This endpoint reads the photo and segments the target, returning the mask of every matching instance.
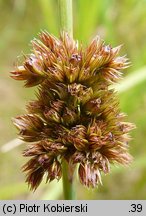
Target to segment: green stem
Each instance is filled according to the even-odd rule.
[[[72,9],[72,0],[59,0],[60,19],[61,29],[63,31],[68,32],[68,33],[72,38],[73,36],[73,26]],[[76,198],[74,198],[73,185],[73,179],[70,179],[69,174],[70,172],[68,164],[64,159],[62,165],[63,179],[63,183],[64,199],[67,200],[71,200]]]
[[[75,199],[75,195],[73,183],[73,179],[69,179],[69,168],[68,163],[64,160],[62,164],[63,178],[63,185],[64,199],[67,200],[71,200]]]
[[[72,0],[59,0],[60,14],[60,18],[61,30],[68,32],[71,37],[73,37],[73,22],[72,7]]]

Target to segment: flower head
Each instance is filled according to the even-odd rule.
[[[23,166],[23,171],[28,173],[26,180],[32,189],[36,189],[40,183],[45,173],[46,175],[46,181],[51,181],[55,179],[60,179],[62,175],[62,160],[66,160],[71,169],[79,164],[78,172],[79,178],[82,184],[88,187],[94,187],[101,182],[101,173],[110,173],[110,163],[118,163],[126,165],[131,161],[131,157],[128,152],[129,131],[134,128],[133,124],[125,122],[124,118],[124,114],[120,113],[119,104],[115,91],[108,87],[113,83],[117,82],[122,76],[121,70],[128,67],[128,63],[127,58],[118,56],[120,46],[113,48],[104,44],[104,42],[97,36],[86,49],[78,48],[78,42],[74,41],[67,33],[63,33],[58,39],[46,32],[41,32],[39,40],[35,39],[32,41],[33,51],[25,60],[22,66],[18,66],[11,74],[12,78],[25,81],[25,87],[30,87],[38,85],[37,99],[30,102],[27,106],[27,114],[15,118],[14,123],[19,130],[20,137],[25,141],[31,143],[22,155],[32,158]]]

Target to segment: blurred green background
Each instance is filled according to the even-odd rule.
[[[123,44],[121,55],[126,53],[133,65],[124,72],[125,77],[122,84],[122,89],[119,94],[120,100],[121,110],[128,114],[127,120],[136,124],[137,129],[132,132],[133,139],[130,143],[130,151],[134,158],[133,162],[129,168],[113,167],[111,173],[106,176],[103,175],[103,186],[99,186],[97,189],[91,190],[82,187],[78,181],[75,181],[78,199],[145,199],[146,197],[146,109],[146,0],[124,0],[120,1],[116,0],[104,0],[100,1],[94,0],[73,0],[74,28],[74,37],[86,45],[96,34],[100,35],[105,41],[113,46]],[[30,44],[30,40],[37,36],[40,31],[45,29],[58,37],[59,29],[59,16],[57,0],[0,0],[0,13],[1,17],[0,22],[0,92],[0,146],[1,150],[0,155],[0,199],[63,199],[61,181],[58,183],[54,182],[47,185],[44,182],[35,193],[29,191],[27,186],[24,182],[25,178],[20,169],[25,160],[21,154],[26,145],[21,145],[12,149],[10,148],[12,144],[7,146],[9,151],[4,152],[4,147],[7,142],[16,138],[16,130],[11,122],[11,117],[21,114],[25,112],[25,105],[29,100],[34,98],[34,89],[23,89],[23,83],[12,80],[9,76],[9,72],[17,61],[17,56],[21,56],[24,53],[29,53],[31,48]]]

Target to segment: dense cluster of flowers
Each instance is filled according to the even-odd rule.
[[[31,189],[35,190],[42,180],[45,173],[46,175],[46,180],[51,181],[55,179],[60,179],[62,175],[62,161],[66,159],[72,173],[78,163],[78,172],[79,178],[82,184],[88,187],[94,187],[101,182],[101,172],[105,173],[109,173],[110,169],[110,163],[118,163],[126,165],[131,161],[131,157],[128,152],[128,142],[130,139],[128,132],[135,127],[133,124],[124,121],[125,114],[120,113],[116,92],[108,87],[120,79],[122,75],[121,70],[126,68],[129,64],[127,58],[118,56],[120,46],[114,48],[104,43],[98,36],[93,40],[90,45],[85,48],[78,46],[78,42],[73,40],[66,32],[62,33],[59,40],[45,31],[39,35],[39,40],[35,39],[32,41],[33,53],[27,56],[22,66],[17,66],[15,70],[10,73],[13,79],[25,81],[25,87],[30,87],[38,85],[37,99],[30,102],[27,106],[27,114],[19,116],[14,119],[14,124],[19,130],[20,137],[25,141],[31,143],[22,155],[32,158],[23,166],[23,171],[27,172],[27,176],[26,180],[29,184]]]

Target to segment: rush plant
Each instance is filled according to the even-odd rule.
[[[127,165],[130,163],[132,158],[128,152],[128,143],[130,139],[129,132],[135,126],[131,123],[125,122],[125,115],[120,112],[118,98],[115,90],[111,88],[111,84],[117,82],[122,76],[122,70],[128,67],[129,63],[127,57],[118,55],[121,45],[114,48],[106,44],[98,36],[85,48],[76,41],[66,32],[62,31],[59,39],[45,31],[40,33],[39,38],[32,41],[33,52],[25,58],[21,66],[17,66],[15,70],[11,72],[12,79],[25,81],[25,87],[31,87],[38,85],[37,98],[27,104],[27,113],[23,115],[16,117],[13,121],[19,132],[20,138],[30,143],[27,148],[22,154],[26,157],[30,157],[29,161],[23,166],[23,171],[26,172],[26,180],[32,190],[36,190],[46,173],[46,183],[55,179],[59,180],[62,176],[62,164],[66,162],[68,167],[67,171],[68,181],[72,182],[74,171],[77,165],[79,179],[82,184],[87,187],[95,187],[102,182],[101,177],[102,172],[106,174],[110,172],[110,164],[117,163]]]

